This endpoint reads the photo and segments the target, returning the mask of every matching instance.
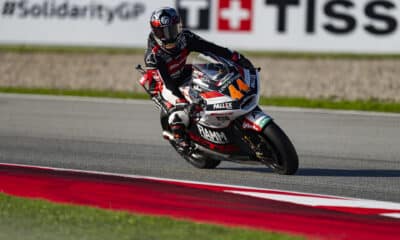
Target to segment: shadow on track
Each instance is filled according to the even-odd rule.
[[[355,169],[351,170],[347,169],[331,169],[309,168],[300,168],[294,176],[331,176],[336,177],[334,176],[341,177],[400,177],[400,170],[376,169]],[[247,167],[241,167],[237,168],[231,167],[220,167],[215,170],[223,170],[248,172],[267,173],[273,173],[271,169],[264,167],[253,167],[255,168]]]
[[[329,169],[309,168],[302,168],[304,169],[299,169],[298,173],[295,175],[304,176],[329,176],[352,177],[400,177],[400,169],[398,170],[380,169],[350,169],[352,170],[346,169]]]
[[[267,173],[273,173],[272,170],[266,167],[236,167],[238,168],[232,167],[218,167],[214,170],[224,170],[233,171],[250,172]]]

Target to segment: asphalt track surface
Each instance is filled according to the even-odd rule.
[[[44,97],[25,95],[0,94],[0,162],[24,164],[141,175],[257,187],[389,201],[400,202],[400,114],[386,114],[328,111],[315,111],[298,109],[270,108],[265,109],[285,131],[294,143],[300,157],[300,168],[296,176],[283,176],[277,175],[261,165],[241,165],[224,161],[216,170],[200,170],[193,167],[180,158],[161,136],[158,113],[149,101],[134,101],[56,97]]]

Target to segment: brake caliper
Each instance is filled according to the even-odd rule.
[[[242,139],[245,143],[247,143],[254,155],[253,157],[257,160],[262,162],[265,164],[269,164],[274,161],[273,160],[273,153],[268,145],[268,144],[264,138],[259,134],[255,132],[250,130],[245,132]]]

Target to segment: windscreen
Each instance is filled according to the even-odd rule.
[[[203,73],[203,80],[204,80],[209,83],[213,83],[215,84],[222,79],[229,77],[231,72],[230,67],[228,62],[222,58],[221,58],[210,53],[206,54],[208,55],[202,54],[200,54],[193,58],[192,63],[194,68]]]
[[[225,77],[228,72],[228,71],[223,64],[213,63],[209,63],[205,64],[199,64],[195,65],[195,68],[203,73],[208,80],[213,82],[217,82],[219,80]]]

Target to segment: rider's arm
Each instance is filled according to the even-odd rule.
[[[162,88],[162,83],[159,79],[158,75],[157,62],[155,58],[155,57],[154,53],[153,55],[151,49],[147,49],[146,54],[145,52],[144,60],[146,69],[146,73],[144,74],[140,80],[140,84],[145,87],[147,83],[147,88],[152,96],[158,95],[161,92]]]
[[[233,52],[227,48],[219,46],[215,44],[205,40],[199,36],[188,30],[185,30],[184,33],[186,36],[187,41],[188,39],[188,46],[190,50],[202,53],[209,52],[227,59],[231,59]]]
[[[227,48],[219,46],[215,44],[205,40],[199,36],[188,30],[185,30],[184,33],[187,37],[187,39],[189,43],[189,47],[191,51],[194,51],[202,53],[209,52],[227,59],[230,59],[242,66],[246,68],[253,68],[253,66],[249,60],[239,53],[235,51],[233,51]]]
[[[166,65],[162,59],[159,59],[157,66],[158,71],[161,79],[165,87],[172,92],[172,94],[179,98],[179,99],[184,98],[184,97],[180,91],[179,88],[177,81],[173,80],[168,73],[168,70]]]
[[[171,93],[180,99],[184,98],[182,94],[179,90],[178,85],[169,75],[168,72],[167,67],[164,61],[160,58],[150,49],[146,52],[145,57],[145,64],[147,69],[147,73],[149,84],[149,88],[154,87],[154,91],[150,90],[156,94],[162,90],[162,87],[164,87],[171,91]]]

